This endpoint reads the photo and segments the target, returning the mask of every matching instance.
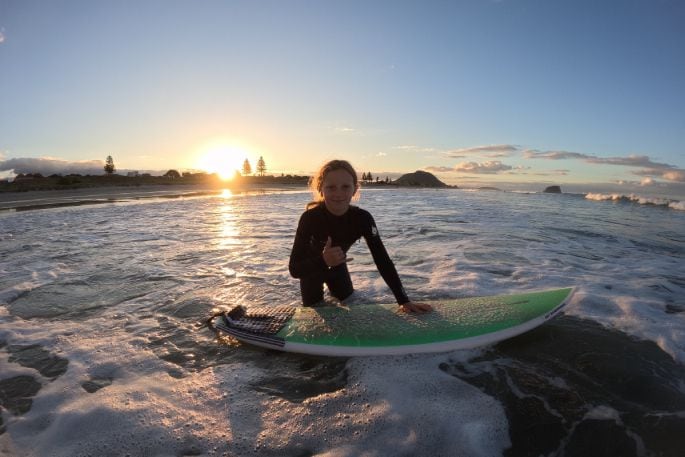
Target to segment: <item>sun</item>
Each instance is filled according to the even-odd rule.
[[[216,173],[222,180],[228,180],[233,179],[237,172],[241,171],[244,160],[248,158],[249,153],[243,148],[225,144],[215,144],[205,148],[201,151],[195,167],[210,173]]]

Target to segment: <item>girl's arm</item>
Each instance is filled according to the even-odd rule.
[[[372,216],[368,214],[370,225],[370,230],[364,236],[378,270],[385,281],[392,291],[398,303],[403,311],[421,313],[431,311],[432,307],[428,304],[412,302],[408,297],[405,291],[395,267],[387,252],[381,239]]]
[[[313,238],[312,232],[308,230],[305,215],[303,214],[299,221],[291,253],[289,263],[289,272],[295,278],[299,278],[307,276],[313,273],[320,272],[326,270],[327,266],[320,252],[317,254],[313,252],[310,246]]]

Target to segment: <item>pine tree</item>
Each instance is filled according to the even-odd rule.
[[[264,174],[266,170],[266,166],[262,156],[261,155],[257,163],[257,174],[260,176],[264,176]]]
[[[104,168],[105,173],[109,175],[113,174],[116,169],[113,160],[112,156],[110,155],[111,156],[107,156],[106,161]]]
[[[247,158],[244,161],[242,168],[242,174],[243,176],[247,176],[252,174],[252,169],[250,163]]]

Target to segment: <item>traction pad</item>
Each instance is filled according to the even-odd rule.
[[[293,315],[295,311],[295,307],[286,305],[280,305],[273,307],[252,307],[248,309],[241,306],[238,306],[227,312],[222,316],[223,324],[228,328],[250,333],[256,335],[272,336],[278,333]]]

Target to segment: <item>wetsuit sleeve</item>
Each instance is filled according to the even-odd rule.
[[[372,216],[367,212],[367,218],[368,230],[364,230],[364,237],[372,255],[374,261],[382,277],[393,293],[399,305],[401,305],[410,301],[403,287],[397,271],[384,246]]]
[[[325,271],[328,267],[323,259],[323,255],[311,246],[311,241],[313,238],[313,234],[309,227],[312,223],[305,212],[300,218],[297,229],[289,261],[289,271],[292,277],[297,278],[305,277],[318,272]]]

